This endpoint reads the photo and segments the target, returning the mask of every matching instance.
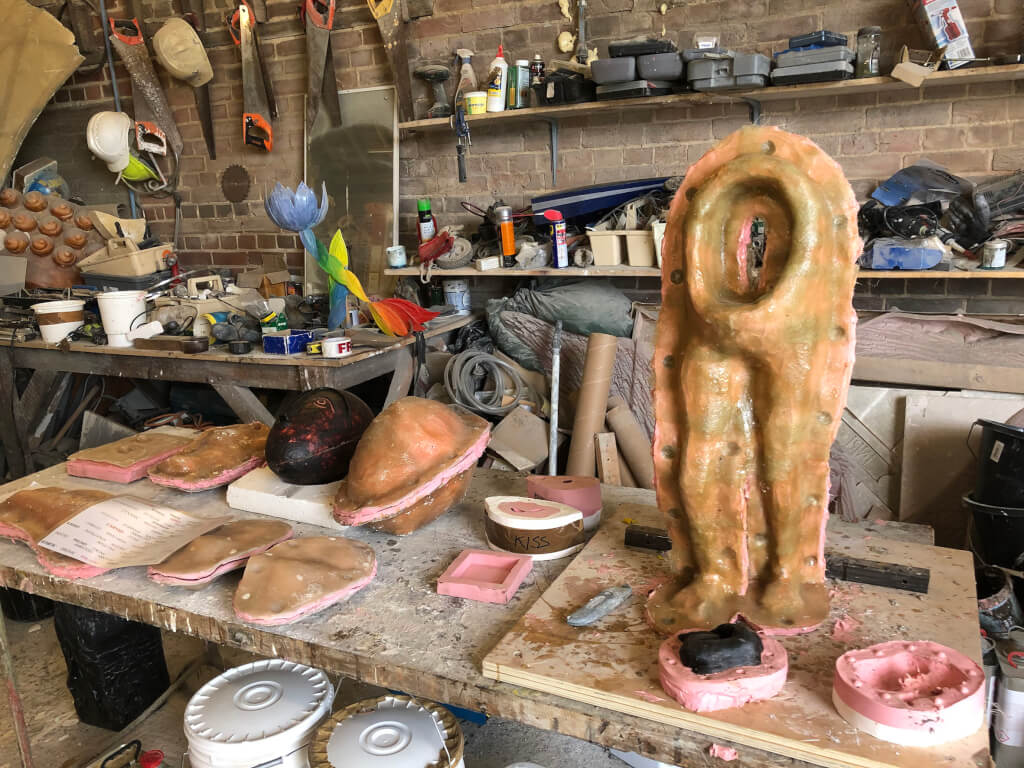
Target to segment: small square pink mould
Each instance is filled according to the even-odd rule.
[[[439,594],[486,602],[503,604],[508,602],[518,589],[532,568],[533,559],[527,555],[472,549],[461,552],[436,583]]]

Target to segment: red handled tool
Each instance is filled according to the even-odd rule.
[[[308,90],[306,116],[307,133],[312,134],[313,125],[322,105],[326,103],[331,121],[338,126],[341,122],[338,90],[334,68],[330,36],[333,26],[337,0],[306,0],[302,6],[307,42],[308,76]]]
[[[259,147],[269,152],[273,146],[273,133],[271,125],[272,110],[269,101],[270,94],[264,75],[263,67],[255,32],[255,23],[251,8],[247,2],[243,2],[231,18],[229,28],[236,45],[240,46],[242,66],[243,92],[243,143]]]

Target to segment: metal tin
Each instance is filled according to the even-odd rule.
[[[407,253],[404,245],[396,245],[386,248],[386,257],[387,263],[390,268],[402,268],[407,266]]]

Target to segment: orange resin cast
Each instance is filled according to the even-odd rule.
[[[811,141],[772,127],[751,126],[729,136],[691,168],[671,207],[663,253],[663,307],[658,322],[654,360],[656,428],[654,451],[658,500],[671,534],[673,579],[650,596],[647,615],[655,628],[666,633],[716,626],[740,614],[770,634],[810,631],[828,615],[823,552],[827,502],[829,450],[840,422],[853,365],[855,317],[852,300],[860,248],[855,197],[839,166]],[[766,223],[766,245],[761,269],[749,263],[747,248],[755,217]]]

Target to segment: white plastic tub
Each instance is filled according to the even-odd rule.
[[[84,300],[61,300],[44,302],[32,305],[43,340],[48,344],[58,344],[72,332],[84,324]]]

